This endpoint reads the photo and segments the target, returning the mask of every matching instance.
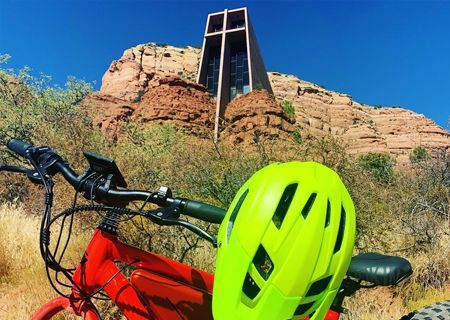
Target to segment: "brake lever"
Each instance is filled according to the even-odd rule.
[[[179,210],[180,210],[177,205],[170,205],[169,207],[165,207],[159,208],[149,211],[147,211],[147,214],[152,218],[154,217],[156,220],[160,222],[160,224],[171,225],[176,224],[176,222],[180,216]]]
[[[27,170],[26,174],[28,179],[33,183],[35,184],[39,184],[44,185],[44,183],[41,177],[37,171],[35,170]]]
[[[153,210],[145,212],[144,216],[154,222],[160,225],[178,225],[182,226],[206,240],[212,243],[215,248],[217,247],[217,240],[213,236],[209,234],[205,231],[197,226],[188,222],[188,221],[179,219],[179,209],[177,205],[170,205],[172,206],[160,208]]]
[[[27,175],[28,178],[32,183],[37,184],[43,184],[43,182],[40,176],[36,170],[15,166],[3,165],[1,166],[0,167],[0,171],[5,171],[15,173],[19,173]]]
[[[182,226],[206,240],[212,243],[213,247],[217,249],[217,239],[215,238],[204,230],[195,225],[188,222],[189,221],[181,220],[177,220],[177,224]]]
[[[4,171],[16,173],[21,173],[26,174],[29,169],[22,167],[6,165],[1,165],[0,167],[0,171]]]

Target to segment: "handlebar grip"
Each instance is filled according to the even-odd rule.
[[[195,218],[201,219],[201,220],[217,224],[220,224],[223,220],[226,214],[226,210],[207,204],[200,202],[192,200],[186,200],[183,210],[185,214]]]
[[[26,158],[27,156],[26,150],[33,146],[22,141],[17,139],[12,138],[8,140],[6,144],[7,148],[21,156]]]

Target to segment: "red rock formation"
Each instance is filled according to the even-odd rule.
[[[372,107],[353,101],[352,96],[331,91],[317,85],[301,80],[294,76],[273,72],[269,75],[275,95],[279,102],[286,98],[294,104],[296,116],[296,123],[301,126],[303,134],[310,134],[314,136],[322,136],[330,134],[341,138],[347,145],[347,150],[352,153],[382,152],[387,153],[394,157],[400,165],[409,162],[409,155],[415,147],[422,146],[428,149],[442,148],[450,150],[450,133],[422,115],[400,107]]]
[[[154,123],[172,123],[182,127],[187,131],[191,132],[204,136],[210,136],[215,112],[215,103],[210,97],[203,86],[193,82],[187,82],[175,76],[155,76],[139,94],[134,98],[132,102],[106,94],[101,92],[93,95],[87,100],[91,107],[94,125],[98,126],[110,139],[117,140],[120,134],[120,121],[135,121],[143,124],[151,122]]]
[[[135,106],[128,101],[108,95],[102,94],[93,94],[87,99],[86,104],[89,108],[89,112],[93,119],[93,124],[98,127],[112,140],[117,140],[119,133],[119,123],[122,121],[128,121],[135,110]]]
[[[225,111],[223,125],[223,129],[221,132],[222,138],[236,142],[251,141],[258,137],[277,138],[289,138],[291,133],[294,129],[292,123],[296,121],[288,117],[283,111],[279,103],[265,90],[255,90],[251,92],[236,98],[229,103]]]
[[[304,136],[309,135],[318,137],[330,135],[340,138],[346,143],[348,151],[354,153],[379,152],[390,153],[400,164],[408,162],[409,155],[414,147],[421,146],[430,149],[442,148],[450,150],[450,133],[422,115],[397,107],[389,107],[375,108],[355,102],[350,95],[335,92],[302,80],[294,76],[271,72],[269,76],[275,96],[276,102],[266,93],[256,91],[233,100],[226,109],[222,137],[235,142],[250,141],[257,135],[285,138],[293,129],[293,120]],[[101,90],[92,101],[96,104],[96,122],[110,137],[117,137],[117,123],[121,120],[130,120],[144,122],[169,122],[180,125],[190,131],[209,135],[212,126],[215,104],[202,87],[192,82],[195,78],[199,57],[199,50],[191,47],[179,48],[151,43],[127,49],[119,60],[113,62],[103,78]],[[291,120],[283,114],[279,104],[284,100],[290,101],[295,109],[295,117]]]
[[[105,73],[102,79],[101,93],[127,100],[133,100],[140,90],[145,90],[155,74],[160,75],[170,75],[177,76],[187,81],[195,81],[200,51],[201,50],[190,47],[180,48],[164,45],[158,45],[154,43],[143,44],[126,50],[120,59],[112,62],[109,68]]]
[[[193,82],[188,82],[174,76],[167,76],[150,81],[149,85],[141,100],[137,105],[136,110],[131,119],[142,123],[155,122],[174,123],[190,131],[207,136],[213,126],[215,110],[215,103],[210,97],[203,86]]]

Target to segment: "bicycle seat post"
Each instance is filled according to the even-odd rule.
[[[347,309],[343,307],[343,302],[346,297],[350,297],[351,296],[357,291],[361,288],[361,287],[360,283],[356,281],[349,278],[345,278],[342,283],[340,288],[332,304],[330,309],[337,311],[337,312],[346,314],[348,311]]]

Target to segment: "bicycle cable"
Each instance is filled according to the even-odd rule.
[[[72,207],[76,207],[77,197],[80,189],[85,182],[94,175],[96,173],[92,173],[81,179],[75,191],[74,198],[72,203]],[[72,214],[70,218],[70,223],[67,238],[64,246],[60,256],[59,263],[61,262],[68,245],[71,236],[73,224],[73,219],[74,215]],[[55,258],[60,242],[64,227],[65,219],[64,217],[60,230],[60,234],[59,234],[57,243],[55,249],[54,254]]]
[[[51,252],[47,252],[47,257],[50,258],[45,260],[46,264],[47,277],[53,289],[60,295],[68,299],[75,300],[84,300],[92,298],[102,299],[94,296],[98,294],[102,294],[101,291],[120,273],[138,261],[139,260],[135,260],[127,264],[121,268],[107,281],[103,285],[93,292],[89,294],[85,293],[73,280],[71,276],[68,274],[67,269],[61,267],[58,271],[64,274],[64,275],[72,284],[82,296],[75,298],[62,292],[56,287],[51,278],[50,271],[51,268],[48,266],[49,262],[54,262],[56,261]],[[55,216],[50,220],[49,226],[51,226],[56,220],[62,216],[67,216],[72,215],[77,212],[84,211],[114,211],[119,213],[134,214],[140,213],[139,212],[126,208],[104,206],[102,205],[79,205],[74,207],[69,208],[61,212]]]

